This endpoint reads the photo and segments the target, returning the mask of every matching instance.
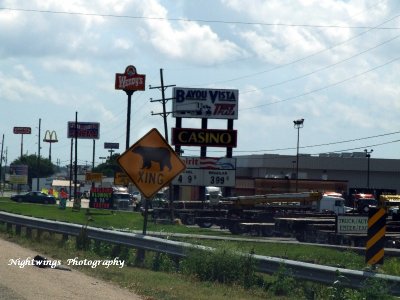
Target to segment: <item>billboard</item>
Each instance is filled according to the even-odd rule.
[[[115,89],[127,91],[130,91],[145,90],[145,75],[137,74],[136,69],[134,66],[130,65],[128,66],[127,66],[124,73],[118,73],[116,74],[115,83]]]
[[[28,165],[19,165],[11,164],[10,167],[10,171],[9,182],[12,184],[28,184]]]
[[[173,117],[196,118],[223,119],[238,119],[238,101],[239,91],[235,89],[216,89],[194,88],[189,88],[173,87],[173,103],[172,107],[173,113]]]
[[[31,127],[14,127],[13,129],[13,133],[16,134],[31,134]]]
[[[85,181],[100,182],[102,182],[103,177],[103,173],[98,173],[89,172],[85,173]]]
[[[90,191],[89,206],[89,208],[110,209],[114,208],[113,207],[113,189],[111,188],[96,187],[92,187]]]
[[[182,161],[186,163],[187,169],[175,178],[172,183],[175,185],[206,186],[233,187],[235,186],[236,172],[236,159],[223,157],[218,158],[212,157],[181,157]]]
[[[100,137],[100,123],[92,122],[77,122],[77,138],[82,139],[99,139]],[[75,138],[75,121],[70,121],[72,122],[68,122],[68,138]]]
[[[104,145],[104,149],[119,149],[119,143],[105,142]]]
[[[237,130],[228,130],[206,129],[180,128],[172,128],[172,145],[193,146],[222,147],[230,147],[234,148],[237,144]]]

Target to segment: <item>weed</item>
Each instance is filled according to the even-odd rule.
[[[392,297],[390,296],[387,284],[382,280],[374,278],[369,278],[364,281],[363,286],[360,292],[362,299],[371,300],[380,299],[378,300],[392,299]]]
[[[87,224],[86,226],[82,226],[82,227],[79,234],[76,239],[76,249],[79,250],[89,250],[90,246],[90,240],[87,233]]]
[[[251,254],[247,255],[240,254],[224,247],[221,247],[210,253],[199,251],[191,251],[186,259],[184,259],[181,264],[181,269],[182,273],[194,276],[200,280],[205,281],[215,282],[229,284],[238,284],[248,288],[256,284],[264,284],[261,278],[256,276],[254,260]]]
[[[297,282],[291,273],[292,272],[283,265],[282,264],[279,268],[278,272],[274,275],[275,279],[274,281],[267,286],[268,291],[273,293],[274,295],[281,296],[288,296],[293,294],[297,290],[298,284]]]

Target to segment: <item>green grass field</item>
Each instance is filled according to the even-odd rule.
[[[129,267],[122,271],[107,269],[94,271],[89,269],[83,269],[83,271],[102,278],[116,282],[152,299],[260,299],[264,298],[273,299],[296,299],[290,294],[275,298],[275,294],[268,292],[263,288],[254,288],[247,290],[237,286],[233,287],[214,282],[207,282],[199,281],[195,278],[188,278],[177,272],[156,272],[146,269],[134,267]],[[364,261],[364,257],[351,251],[339,251],[317,246],[265,242],[229,240],[220,241],[182,237],[175,237],[171,235],[168,239],[177,239],[193,243],[224,249],[230,249],[244,253],[254,253],[260,255],[271,256],[345,268],[362,270],[367,267]],[[7,198],[0,198],[0,210],[25,215],[36,217],[104,228],[126,229],[142,231],[143,227],[143,217],[140,213],[89,209],[82,209],[77,212],[69,208],[62,210],[55,205],[46,205],[22,203],[16,203]],[[3,237],[38,250],[50,256],[65,259],[74,255],[84,256],[97,255],[90,252],[77,252],[72,244],[60,245],[60,237],[56,238],[50,235],[45,241],[38,242],[6,233],[4,224],[0,231]],[[149,221],[147,230],[168,233],[178,233],[225,236],[232,237],[230,233],[178,225],[161,225]],[[387,258],[384,265],[377,270],[380,272],[400,276],[400,261],[395,258]],[[319,285],[311,284],[320,296],[329,294],[329,289]],[[310,283],[301,283],[301,289],[304,294]],[[274,276],[263,275],[267,279],[274,280]],[[193,287],[197,287],[195,294],[186,291],[191,291]],[[212,297],[204,296],[213,293]],[[153,287],[155,281],[158,288]],[[289,285],[286,289],[294,289]],[[350,299],[360,299],[355,296]]]

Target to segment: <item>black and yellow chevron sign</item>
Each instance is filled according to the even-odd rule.
[[[366,246],[366,263],[372,265],[379,264],[383,264],[384,254],[384,248],[386,228],[386,211],[382,208],[370,208],[368,222],[368,240]]]

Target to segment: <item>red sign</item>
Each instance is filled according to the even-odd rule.
[[[137,74],[136,69],[134,66],[131,65],[127,67],[126,66],[125,73],[122,74],[118,73],[116,75],[115,85],[115,89],[123,90],[126,91],[130,91],[145,90],[145,75]]]
[[[77,138],[82,139],[99,139],[100,131],[100,123],[90,122],[77,122]],[[75,122],[71,121],[72,122],[68,122],[68,126],[67,137],[70,138],[75,138]]]
[[[13,133],[16,134],[31,134],[31,128],[29,127],[14,127],[13,129]]]

